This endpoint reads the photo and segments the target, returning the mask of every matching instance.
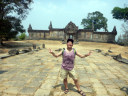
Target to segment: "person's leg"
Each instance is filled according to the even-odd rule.
[[[85,93],[80,89],[80,85],[78,81],[78,77],[74,69],[69,72],[69,76],[73,79],[75,84],[78,91],[78,93],[79,93],[83,96],[87,96],[83,94]]]
[[[68,89],[68,84],[67,79],[68,71],[63,69],[61,69],[61,77],[63,78],[63,82],[65,87],[65,89],[64,93],[67,94],[69,92]]]
[[[80,85],[79,84],[78,79],[73,79],[78,91],[80,91]]]
[[[82,96],[86,96],[82,90],[81,91],[80,86],[78,80],[79,79],[73,79],[78,91]]]
[[[68,89],[68,85],[66,84],[68,84],[67,79],[66,77],[63,81],[65,88],[66,89]]]

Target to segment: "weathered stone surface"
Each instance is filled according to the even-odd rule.
[[[122,91],[118,89],[114,89],[110,88],[106,90],[111,94],[109,95],[116,96],[125,96],[125,93]]]
[[[23,48],[22,53],[26,53],[31,51],[31,49],[24,49]]]
[[[42,48],[45,48],[45,44],[42,44]]]
[[[38,50],[40,50],[40,47],[37,47]]]
[[[128,60],[124,58],[122,58],[121,54],[118,55],[113,57],[113,59],[117,60],[118,61],[123,63],[128,64]]]
[[[17,94],[20,90],[20,88],[16,87],[10,87],[3,91],[4,93],[13,94]]]
[[[105,88],[95,88],[96,94],[97,95],[108,95],[108,94]]]
[[[36,49],[36,44],[33,44],[33,49]]]
[[[56,51],[61,51],[63,49],[60,48],[58,49],[54,50]]]
[[[100,49],[95,49],[95,51],[99,53],[100,52],[102,52],[102,50]]]
[[[32,55],[28,54],[23,54],[4,59],[4,60],[0,61],[0,69],[1,67],[0,76],[0,93],[2,93],[2,96],[16,96],[17,93],[17,96],[49,96],[49,93],[51,96],[55,95],[56,96],[65,96],[64,91],[64,87],[63,80],[60,76],[61,65],[62,59],[61,57],[56,59],[49,55],[47,51],[43,50],[39,50],[38,52],[33,52],[33,54]],[[86,96],[110,96],[108,95],[115,96],[126,96],[124,95],[127,91],[126,90],[128,82],[127,81],[127,75],[128,71],[127,70],[128,68],[126,63],[125,66],[121,63],[117,63],[115,60],[111,59],[102,60],[101,57],[105,58],[109,58],[95,52],[94,56],[85,59],[77,57],[75,63],[76,61],[75,69],[78,76],[78,80],[80,84],[80,88],[88,95]],[[73,96],[71,95],[78,96],[82,96],[76,92],[77,89],[72,79],[68,77],[68,85],[70,93],[66,95]],[[126,86],[125,91],[124,91],[120,89]],[[114,90],[112,91],[108,89],[110,89],[118,89],[118,90]],[[4,70],[7,72],[2,72],[2,70]],[[116,92],[116,91],[120,91],[121,93]]]
[[[101,79],[100,81],[105,85],[110,85],[114,83],[110,80],[108,79]]]
[[[110,51],[109,49],[108,52],[112,53],[111,49]]]
[[[31,87],[25,87],[21,89],[19,93],[20,94],[33,95],[35,93],[36,89],[37,88]]]
[[[13,49],[8,52],[10,56],[11,54],[13,56],[14,55],[18,55],[19,53],[20,52],[16,49]]]
[[[34,96],[49,96],[50,92],[50,90],[39,89],[36,91]]]

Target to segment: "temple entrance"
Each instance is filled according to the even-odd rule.
[[[74,39],[74,36],[71,34],[69,34],[69,39]]]
[[[72,22],[68,23],[69,24],[65,27],[64,34],[64,41],[65,43],[67,39],[73,39],[75,43],[76,41],[77,43],[77,38],[78,40],[77,36],[78,32],[78,27],[73,23]]]

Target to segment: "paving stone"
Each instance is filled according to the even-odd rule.
[[[3,83],[2,84],[2,85],[6,86],[10,87],[8,86],[12,86],[17,82],[15,81],[7,81]]]
[[[98,83],[94,83],[93,86],[92,84],[93,88],[104,88],[104,87],[101,83],[97,82]]]
[[[31,82],[25,86],[29,87],[34,87],[39,88],[42,84],[42,82],[33,81]]]
[[[114,83],[127,83],[123,80],[119,79],[113,79],[115,78],[111,79]]]
[[[56,92],[56,90],[53,94],[53,96],[60,96],[60,92]]]
[[[81,87],[81,88],[84,92],[93,93],[94,91],[92,87]]]
[[[26,82],[31,79],[28,77],[24,77],[17,76],[13,77],[9,80],[15,81],[19,82],[17,81],[22,81]]]
[[[96,94],[97,95],[108,95],[108,94],[105,88],[95,88]]]
[[[118,86],[113,84],[114,85],[103,85],[107,88],[111,88],[116,89],[120,88]]]
[[[0,96],[16,96],[18,94],[12,94],[4,93]]]
[[[57,80],[53,79],[47,79],[46,78],[45,83],[49,83],[54,85],[55,83],[56,85]]]
[[[53,84],[49,83],[45,83],[43,84],[42,84],[40,88],[42,89],[49,90],[53,88],[55,86]]]
[[[65,96],[82,96],[77,92],[67,92],[69,93]]]
[[[94,78],[90,78],[90,81],[93,83],[100,82],[98,79]]]
[[[57,78],[57,76],[47,76],[47,80],[48,79],[56,80]]]
[[[85,78],[82,78],[78,77],[80,78],[79,81],[79,82],[83,83],[81,82],[86,82],[90,83],[91,82],[89,78],[83,77]]]
[[[32,95],[34,94],[37,89],[33,87],[25,87],[21,89],[19,93],[19,94]]]
[[[1,74],[0,75],[0,95],[5,96],[50,96],[48,95],[55,96],[82,96],[76,92],[77,89],[72,79],[68,77],[68,84],[70,91],[69,93],[65,95],[64,92],[64,87],[63,80],[59,77],[62,59],[61,57],[60,57],[56,59],[55,58],[47,53],[45,49],[41,51],[35,52],[31,55],[25,54],[23,54],[9,58],[4,59],[4,62],[0,60],[0,68],[2,68],[2,70],[6,70],[8,71]],[[124,65],[120,63],[116,63],[114,60],[107,57],[103,58],[107,60],[102,60],[102,55],[100,54],[95,53],[91,58],[91,56],[87,58],[82,58],[76,57],[76,61],[75,69],[78,75],[78,79],[80,83],[80,88],[84,91],[85,91],[87,96],[124,96],[125,91],[120,90],[121,88],[126,87],[127,87],[128,82],[128,78],[127,73],[128,73],[127,69],[128,69],[127,65],[124,66]],[[110,90],[110,89],[114,89],[115,90]]]
[[[107,79],[102,79],[100,80],[103,84],[108,85],[114,84],[113,83],[111,80]]]
[[[0,92],[0,96],[2,96],[2,92]]]
[[[111,95],[102,94],[98,94],[95,96],[109,96]]]
[[[46,72],[42,71],[44,72],[39,72],[36,76],[46,77],[48,74],[48,72]]]
[[[24,86],[27,82],[21,81],[17,81],[12,85],[15,87],[20,87],[20,88]]]
[[[90,83],[85,83],[81,84],[80,82],[80,86],[85,88],[86,87],[92,87],[92,84]]]
[[[125,93],[118,89],[114,89],[108,88],[110,89],[107,89],[109,93],[113,96],[125,96]]]
[[[10,87],[3,91],[4,93],[13,94],[17,94],[20,90],[20,88],[16,87]]]
[[[128,84],[124,83],[117,83],[115,84],[121,88],[126,86],[128,89]]]
[[[50,92],[50,90],[39,89],[36,91],[34,96],[49,96]]]
[[[44,81],[46,77],[44,76],[39,76],[41,77],[36,77],[32,78],[32,81],[35,82],[43,82]]]

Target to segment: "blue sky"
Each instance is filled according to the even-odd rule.
[[[122,33],[121,26],[124,22],[120,20],[113,19],[111,12],[113,8],[117,6],[122,8],[126,5],[123,4],[127,4],[128,6],[128,1],[126,0],[34,0],[34,2],[31,6],[32,10],[30,10],[28,15],[26,19],[22,21],[22,23],[26,31],[30,23],[31,24],[33,29],[46,30],[48,30],[48,27],[50,23],[51,20],[52,22],[53,28],[63,28],[71,21],[76,24],[79,28],[80,29],[84,28],[83,27],[81,24],[83,18],[86,18],[88,14],[89,13],[97,11],[99,11],[104,14],[104,18],[105,16],[108,20],[107,25],[108,23],[108,31],[110,32],[112,31],[114,26],[116,26],[118,33],[116,37]],[[104,30],[99,30],[102,31]]]

